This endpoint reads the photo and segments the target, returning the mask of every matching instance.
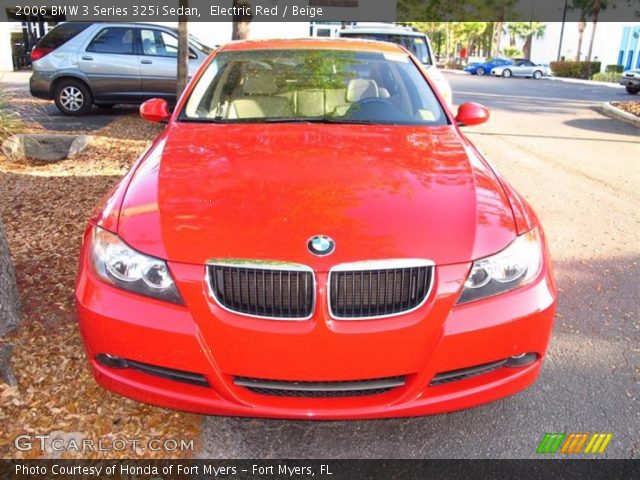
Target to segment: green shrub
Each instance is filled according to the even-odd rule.
[[[601,81],[605,82],[618,83],[620,78],[620,73],[612,72],[598,72],[593,75],[591,79],[595,81]]]
[[[605,70],[606,73],[619,73],[617,74],[623,73],[624,69],[624,65],[613,64],[609,64],[611,65],[606,65]]]
[[[550,66],[555,76],[569,78],[588,79],[591,74],[601,71],[601,62],[593,62],[557,61],[555,62],[551,62]]]

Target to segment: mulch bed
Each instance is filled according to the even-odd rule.
[[[613,106],[633,115],[640,117],[640,101],[626,101],[622,102],[610,102]]]
[[[97,202],[122,176],[162,127],[144,122],[135,115],[126,115],[94,134],[98,138],[89,148],[73,159],[47,165],[9,163],[0,155],[0,213],[6,228],[23,304],[23,326],[8,340],[15,345],[13,367],[19,382],[16,388],[0,382],[0,457],[11,458],[47,457],[52,455],[38,449],[25,452],[14,449],[14,438],[21,434],[48,434],[55,432],[109,444],[115,439],[160,439],[195,440],[199,430],[200,416],[145,405],[123,398],[104,390],[96,384],[89,369],[75,320],[74,305],[74,285],[82,236],[89,216]],[[118,451],[78,453],[74,451],[62,453],[62,458],[114,458],[118,457],[163,458],[194,456],[194,451],[134,451],[126,449]]]

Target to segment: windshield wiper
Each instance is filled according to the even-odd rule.
[[[261,123],[306,123],[329,124],[360,124],[364,125],[381,124],[388,124],[383,122],[377,122],[366,120],[357,120],[323,117],[300,117],[278,118],[257,118],[235,119],[223,119],[220,117],[190,117],[184,116],[179,119],[184,122],[199,123],[230,124]]]
[[[200,117],[193,117],[181,116],[178,120],[182,122],[193,123],[207,123],[222,124],[227,122],[218,118]]]
[[[333,124],[375,124],[375,122],[364,120],[355,120],[326,117],[292,117],[290,118],[269,118],[261,119],[259,120],[265,123],[310,123]]]

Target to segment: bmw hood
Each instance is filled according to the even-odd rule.
[[[509,244],[516,235],[513,215],[500,183],[485,162],[478,158],[451,126],[440,127],[289,124],[241,125],[179,123],[172,125],[132,176],[119,214],[118,233],[129,245],[147,254],[177,262],[200,264],[218,258],[288,261],[308,265],[320,271],[343,262],[380,259],[421,258],[444,264],[467,262],[497,252]],[[331,255],[319,257],[308,250],[309,239],[320,234],[332,238],[336,247]]]

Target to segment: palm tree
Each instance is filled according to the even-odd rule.
[[[541,22],[510,22],[508,25],[509,32],[516,36],[520,37],[524,40],[523,49],[523,55],[526,59],[530,59],[532,43],[533,38],[542,38],[546,31],[546,24]]]
[[[580,18],[578,24],[578,46],[576,56],[576,61],[579,62],[580,60],[583,38],[584,30],[586,29],[587,17],[590,13],[592,0],[572,0],[571,7],[569,7],[573,10],[580,10]]]
[[[608,7],[609,3],[609,0],[591,0],[591,14],[593,26],[587,58],[587,61],[590,62],[592,57],[593,48],[595,36],[596,29],[600,12]]]
[[[479,16],[486,18],[494,18],[492,36],[489,51],[492,56],[496,54],[500,53],[500,44],[502,41],[502,35],[504,31],[505,22],[510,19],[513,7],[517,0],[474,0],[469,3],[475,6]]]

